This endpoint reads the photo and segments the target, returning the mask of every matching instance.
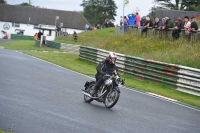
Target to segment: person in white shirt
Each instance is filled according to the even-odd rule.
[[[120,20],[120,27],[123,23],[123,17],[121,15]]]
[[[184,18],[184,27],[186,36],[188,40],[189,41],[191,37],[191,30],[190,32],[191,28],[191,21],[190,23],[189,18],[190,17],[186,16]]]

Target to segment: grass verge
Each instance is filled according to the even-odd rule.
[[[10,133],[12,132],[8,132],[6,131],[0,130],[0,133]]]
[[[121,75],[122,78],[126,79],[126,86],[130,87],[131,88],[136,88],[139,90],[150,92],[164,96],[168,97],[169,98],[176,99],[176,100],[190,104],[194,106],[200,107],[200,97],[177,91],[170,88],[164,85],[160,84],[156,84],[152,82],[140,80],[137,80],[129,76],[125,75]],[[90,76],[94,76],[96,72],[96,65],[79,59],[78,56],[79,55],[61,54],[51,52],[45,53],[25,52],[26,54],[34,56],[53,63],[68,69],[84,74]]]
[[[59,49],[49,48],[48,47],[44,48],[36,47],[35,45],[35,41],[29,40],[13,40],[15,41],[11,42],[0,43],[0,46],[2,46],[7,49],[18,50],[37,50],[41,51],[39,50],[52,51],[60,51]]]

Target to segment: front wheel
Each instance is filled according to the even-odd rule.
[[[119,98],[120,94],[117,90],[113,89],[115,90],[110,91],[107,95],[104,102],[106,108],[112,108],[117,102]]]

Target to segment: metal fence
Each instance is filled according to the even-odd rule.
[[[168,39],[173,40],[175,39],[172,35],[173,30],[175,29],[171,28],[167,29],[169,30],[162,30],[149,27],[147,31],[148,32],[143,32],[142,34],[141,29],[140,27],[132,27],[134,26],[130,27],[117,26],[115,27],[116,29],[116,33],[117,35],[122,34],[124,34],[124,28],[128,28],[127,33],[135,34],[140,35],[145,37],[149,37],[153,39],[157,38],[162,39]],[[182,29],[179,34],[180,36],[180,38],[184,38],[187,39],[192,42],[196,41],[200,41],[200,31],[191,31],[191,33],[189,36],[186,30]]]
[[[151,60],[148,60],[141,58],[131,56],[127,56],[122,54],[117,53],[118,57],[116,64],[121,72],[132,76],[138,78],[146,80],[151,80],[169,85],[170,86],[177,90],[195,95],[200,96],[200,70],[188,67],[172,64],[165,63]],[[105,59],[109,52],[101,49],[97,49],[90,47],[80,46],[80,51],[79,58],[85,60],[92,62],[96,64]]]

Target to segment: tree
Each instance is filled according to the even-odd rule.
[[[117,7],[114,0],[83,0],[82,4],[81,5],[84,9],[83,14],[88,21],[93,25],[101,24],[106,20],[104,19],[109,19],[113,21],[116,19],[113,17],[117,16],[116,11]]]
[[[0,0],[0,3],[6,4],[8,3],[4,0]]]
[[[23,6],[34,6],[28,3],[24,2],[18,5]]]
[[[198,8],[200,5],[200,0],[155,0],[156,3],[163,7],[167,8],[167,9],[182,10],[196,10],[196,11],[200,8]]]

